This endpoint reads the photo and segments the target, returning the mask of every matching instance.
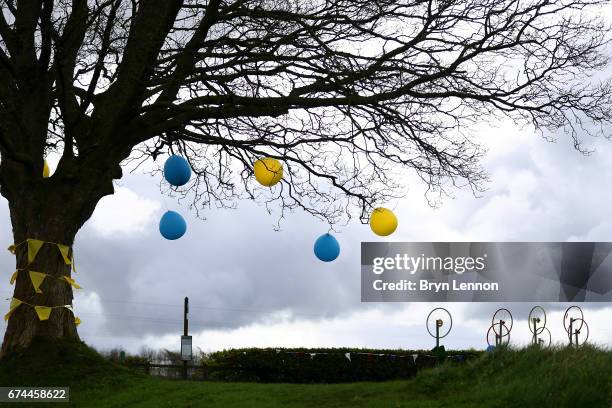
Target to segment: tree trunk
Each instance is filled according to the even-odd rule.
[[[40,174],[33,177],[14,172],[15,166],[8,161],[3,161],[0,167],[1,178],[8,181],[1,184],[2,194],[8,199],[15,244],[20,244],[15,249],[17,275],[13,297],[23,302],[10,316],[0,353],[0,357],[11,351],[27,349],[35,337],[42,337],[48,340],[69,339],[78,339],[74,313],[63,305],[72,305],[73,287],[61,277],[71,277],[71,266],[67,264],[56,244],[62,244],[72,247],[76,234],[93,212],[96,205],[102,197],[113,193],[112,179],[122,177],[119,165],[94,166],[76,157],[73,162],[57,170],[58,174],[46,179],[42,179],[42,167],[34,170]],[[32,262],[28,262],[28,250],[27,239],[37,239],[45,242]],[[39,289],[43,293],[36,293],[28,271],[34,271],[48,274]],[[35,309],[35,305],[53,307],[48,320],[40,320]],[[73,260],[71,248],[68,256]],[[94,161],[101,162],[96,156]],[[120,158],[113,163],[120,163]]]
[[[1,356],[10,351],[27,348],[35,337],[43,337],[47,339],[78,338],[74,316],[71,310],[61,306],[72,305],[73,295],[72,286],[61,277],[66,276],[71,277],[71,267],[65,261],[56,243],[72,247],[79,224],[70,218],[69,204],[56,199],[39,199],[40,194],[32,194],[27,197],[21,197],[9,203],[13,228],[14,242],[17,246],[15,250],[17,275],[13,297],[24,302],[14,310],[10,317],[2,345]],[[31,263],[28,259],[28,238],[46,241]],[[36,293],[28,271],[34,271],[47,274],[39,289],[41,293]],[[40,320],[34,306],[53,306],[48,320]],[[72,260],[72,249],[68,255]]]

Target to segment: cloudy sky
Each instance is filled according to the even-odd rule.
[[[75,279],[85,288],[77,292],[74,303],[77,314],[83,321],[79,332],[85,341],[101,350],[119,346],[135,353],[142,347],[178,349],[182,328],[182,301],[188,295],[191,305],[190,328],[196,346],[205,351],[244,346],[332,346],[430,348],[433,342],[425,330],[425,318],[430,309],[439,305],[424,303],[360,303],[360,241],[380,240],[367,226],[355,222],[337,232],[343,250],[338,261],[328,264],[317,261],[312,252],[313,241],[329,227],[300,212],[291,213],[281,225],[281,231],[275,231],[276,217],[268,215],[264,207],[251,202],[240,202],[237,210],[207,210],[204,220],[196,218],[188,209],[160,193],[159,178],[136,172],[117,182],[115,195],[103,198],[90,220],[79,234],[75,247],[78,272]],[[612,231],[609,202],[612,195],[612,141],[591,138],[587,142],[595,151],[588,157],[575,151],[570,141],[561,137],[555,144],[541,139],[529,128],[520,129],[509,123],[481,125],[475,132],[489,151],[484,164],[492,179],[486,192],[477,198],[467,191],[456,191],[456,198],[444,201],[439,209],[429,208],[423,196],[423,186],[409,179],[410,193],[403,199],[388,204],[399,217],[399,229],[387,241],[611,241]],[[486,331],[493,312],[502,305],[490,303],[450,303],[445,305],[453,314],[454,326],[445,343],[448,347],[484,347]],[[591,328],[592,341],[612,345],[612,304],[598,304],[585,306],[585,317]],[[178,210],[187,217],[188,233],[179,241],[167,241],[158,234],[158,219],[167,209]],[[526,321],[531,304],[505,304],[514,314],[513,344],[526,344],[530,339]],[[553,341],[565,342],[562,318],[564,304],[550,304],[546,306]],[[0,287],[1,294],[9,298],[13,288],[7,283],[15,262],[8,252],[0,252],[0,264],[7,274]],[[0,202],[0,242],[11,243],[11,228],[5,199]]]
[[[423,186],[410,177],[405,180],[410,190],[405,198],[385,204],[399,215],[399,229],[389,238],[379,238],[357,220],[337,232],[342,249],[339,259],[329,264],[318,261],[311,250],[315,239],[330,227],[299,211],[288,215],[276,232],[277,218],[256,203],[244,201],[234,210],[208,209],[201,214],[207,219],[199,219],[186,207],[160,193],[160,179],[137,171],[116,182],[116,194],[103,198],[93,216],[77,236],[75,250],[78,272],[74,278],[85,288],[76,292],[74,303],[76,314],[82,319],[79,334],[88,343],[102,350],[118,346],[136,353],[141,347],[179,349],[182,330],[183,297],[190,298],[190,329],[195,345],[205,351],[236,347],[346,346],[388,348],[432,348],[434,340],[427,334],[424,321],[430,309],[441,305],[426,303],[360,303],[360,241],[612,241],[612,159],[612,140],[585,138],[585,145],[595,150],[588,157],[574,150],[571,141],[562,136],[554,143],[543,140],[530,128],[517,128],[512,122],[483,123],[472,131],[489,152],[483,163],[491,178],[486,191],[477,199],[469,191],[455,190],[456,198],[445,200],[439,208],[431,208],[423,196]],[[444,343],[450,348],[486,348],[486,332],[494,310],[505,305],[514,312],[513,344],[522,345],[531,341],[526,318],[533,304],[451,303],[443,305],[453,313],[454,327]],[[583,306],[593,342],[612,346],[612,304],[591,304]],[[166,241],[158,232],[159,218],[169,209],[181,212],[188,222],[188,233],[178,241]],[[566,342],[562,319],[566,304],[545,304],[553,341]],[[0,267],[6,272],[0,290],[3,299],[13,295],[9,280],[15,261],[8,251],[0,251]],[[12,244],[12,235],[6,199],[0,197],[0,243]],[[2,335],[7,325],[0,325]]]

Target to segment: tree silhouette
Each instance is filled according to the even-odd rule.
[[[356,0],[214,0],[206,1],[84,0],[0,0],[0,182],[2,195],[8,200],[15,244],[30,238],[70,245],[102,196],[113,194],[113,180],[122,178],[121,166],[128,160],[141,161],[173,151],[187,157],[197,175],[186,189],[202,205],[232,205],[240,197],[263,200],[285,208],[299,208],[333,222],[349,214],[365,220],[373,205],[402,194],[407,173],[417,174],[433,194],[444,194],[457,185],[479,190],[487,176],[478,163],[483,151],[470,137],[470,124],[502,116],[546,132],[564,131],[579,149],[582,134],[601,134],[610,120],[610,82],[592,80],[593,73],[606,65],[607,28],[598,15],[599,1],[435,0],[426,1]],[[10,317],[1,351],[27,347],[36,335],[53,339],[78,337],[73,315],[67,308],[55,308],[49,319],[40,321],[32,307],[17,307]],[[37,294],[26,273],[17,273],[14,296],[33,305],[59,306],[72,304],[72,287],[59,279],[46,279]],[[58,278],[72,273],[54,246],[45,244],[33,262],[27,262],[27,244],[16,247],[17,269],[42,271]],[[265,155],[282,161],[286,174],[280,186],[267,193],[252,180],[252,162]],[[42,178],[44,156],[55,151],[61,158],[52,178]]]

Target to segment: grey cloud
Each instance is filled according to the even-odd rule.
[[[275,313],[287,312],[291,319],[319,321],[323,318],[349,316],[375,309],[391,312],[413,309],[410,305],[360,304],[360,241],[375,240],[367,226],[352,223],[337,235],[342,247],[341,257],[334,263],[324,264],[313,258],[312,247],[315,238],[329,230],[327,226],[302,213],[289,214],[279,233],[272,230],[276,219],[268,215],[264,208],[248,202],[240,202],[238,210],[205,210],[206,221],[196,219],[186,207],[179,208],[172,199],[165,199],[171,209],[179,209],[188,220],[188,235],[173,243],[163,240],[157,230],[158,213],[145,231],[108,237],[100,235],[89,224],[79,235],[75,246],[79,281],[87,291],[98,293],[103,311],[83,316],[84,322],[94,319],[104,323],[93,333],[85,323],[83,330],[97,344],[110,344],[105,335],[115,344],[123,339],[133,345],[144,335],[179,334],[182,328],[182,298],[189,295],[192,306],[190,317],[192,332],[210,329],[227,330],[259,322],[264,325],[275,320]],[[562,241],[570,239],[609,240],[612,224],[606,222],[612,177],[611,144],[603,140],[592,141],[597,150],[590,158],[579,155],[566,140],[553,144],[537,140],[506,153],[500,148],[486,163],[493,180],[483,198],[475,198],[465,191],[458,191],[456,200],[448,200],[437,210],[427,207],[418,186],[397,208],[401,226],[393,239],[421,241],[462,239],[469,240],[541,240]],[[157,179],[137,174],[128,176],[120,183],[141,195],[161,202]],[[461,318],[472,319],[486,324],[499,304],[466,304]],[[450,344],[481,346],[483,335],[459,323]],[[12,240],[6,201],[0,201],[0,238],[8,245]],[[531,304],[509,304],[516,321],[526,320]],[[521,192],[522,184],[511,186],[513,175],[527,173],[535,184]],[[397,343],[389,331],[368,335],[378,345]],[[415,326],[408,340],[428,344],[428,337],[421,326]],[[6,272],[14,269],[14,261],[8,252],[0,252],[0,265]],[[7,275],[0,291],[8,297],[12,292]],[[543,305],[550,311],[562,311],[565,305]],[[604,305],[589,304],[584,308],[586,313]],[[512,213],[522,199],[526,208]],[[78,300],[75,306],[79,315]]]

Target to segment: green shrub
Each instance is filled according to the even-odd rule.
[[[436,366],[439,356],[430,355],[423,351],[417,352],[401,350],[344,349],[235,349],[216,352],[209,355],[204,361],[206,379],[220,381],[245,381],[301,383],[329,383],[363,381],[379,381],[412,378],[420,368]],[[467,359],[476,356],[477,352],[470,351],[460,354]],[[419,354],[415,362],[412,354]],[[351,353],[350,360],[344,354]],[[317,353],[313,357],[310,353]]]

